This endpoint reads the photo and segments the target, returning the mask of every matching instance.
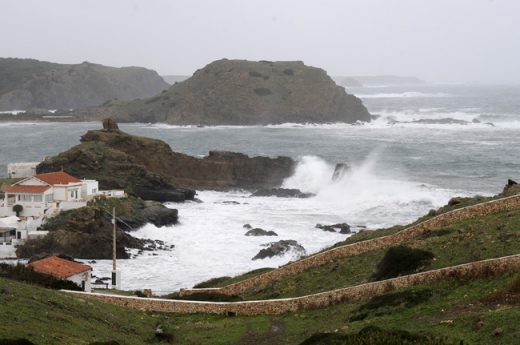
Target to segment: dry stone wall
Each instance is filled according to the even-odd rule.
[[[154,312],[192,313],[232,314],[243,315],[278,314],[303,310],[321,308],[338,303],[363,299],[384,294],[394,290],[414,285],[425,284],[441,280],[453,278],[464,280],[501,275],[520,268],[520,255],[514,255],[505,257],[480,261],[381,281],[363,284],[305,296],[293,298],[257,301],[235,302],[213,302],[172,300],[152,298],[144,298],[71,291],[63,291],[69,294],[85,299],[90,299],[125,307]]]
[[[513,196],[450,211],[420,223],[407,228],[395,234],[342,246],[325,251],[303,259],[279,268],[245,280],[220,288],[181,289],[181,296],[187,296],[199,293],[231,296],[240,294],[252,288],[261,288],[276,280],[286,276],[293,275],[306,270],[323,265],[335,259],[353,256],[363,253],[399,244],[405,241],[438,228],[446,226],[455,222],[504,211],[520,209],[520,195]]]

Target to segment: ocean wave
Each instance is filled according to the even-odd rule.
[[[434,98],[447,97],[451,97],[451,95],[446,93],[426,93],[422,92],[408,91],[409,92],[395,93],[386,93],[364,94],[355,94],[356,97],[363,98]]]

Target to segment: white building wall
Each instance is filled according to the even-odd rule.
[[[22,163],[12,163],[8,164],[7,169],[8,174],[9,178],[24,178],[34,176],[36,173],[36,168],[39,163],[40,162],[26,162]]]
[[[53,189],[53,196],[55,201],[66,201],[67,199],[67,188],[64,186],[54,186]]]
[[[16,251],[15,244],[11,242],[12,243],[6,243],[0,242],[0,259],[12,258],[16,258]]]
[[[99,185],[98,181],[94,180],[82,180],[81,195],[83,200],[89,200],[99,192]]]
[[[91,270],[84,272],[72,276],[67,278],[67,280],[71,281],[78,285],[80,287],[82,287],[82,283],[84,280],[85,284],[85,292],[91,292]]]

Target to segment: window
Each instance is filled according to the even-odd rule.
[[[32,199],[33,195],[31,194],[19,194],[18,197],[18,201],[23,202],[32,202]]]
[[[33,201],[36,202],[42,202],[43,200],[43,196],[40,194],[35,194],[33,198]]]
[[[45,201],[48,202],[53,202],[54,198],[53,200],[53,194],[49,194],[45,195]]]

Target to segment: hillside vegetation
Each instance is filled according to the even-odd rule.
[[[404,288],[378,296],[355,301],[347,301],[325,308],[278,315],[246,316],[162,314],[127,309],[72,297],[61,293],[0,278],[0,312],[8,322],[0,324],[0,338],[25,338],[37,344],[88,344],[97,341],[111,341],[115,344],[169,343],[174,344],[366,344],[379,345],[405,344],[444,345],[452,344],[501,345],[517,344],[520,338],[520,267],[502,276],[496,276],[492,272],[478,279],[450,279]],[[405,257],[412,261],[421,257],[421,265],[412,267],[413,271],[422,271],[520,252],[520,210],[497,213],[451,224],[403,243],[408,249],[388,256],[388,248],[334,261],[326,265],[279,280],[267,288],[255,291],[248,291],[243,295],[234,297],[241,299],[277,298],[302,295],[357,284],[378,278],[373,274],[383,267],[381,263]],[[385,235],[401,229],[397,228],[355,234],[348,242]],[[213,280],[202,285],[225,285],[230,282],[226,278]],[[391,274],[408,274],[411,266],[405,266],[403,271]],[[518,187],[508,188],[507,194],[515,192]],[[432,258],[422,252],[433,253]],[[260,274],[262,270],[247,275]]]

